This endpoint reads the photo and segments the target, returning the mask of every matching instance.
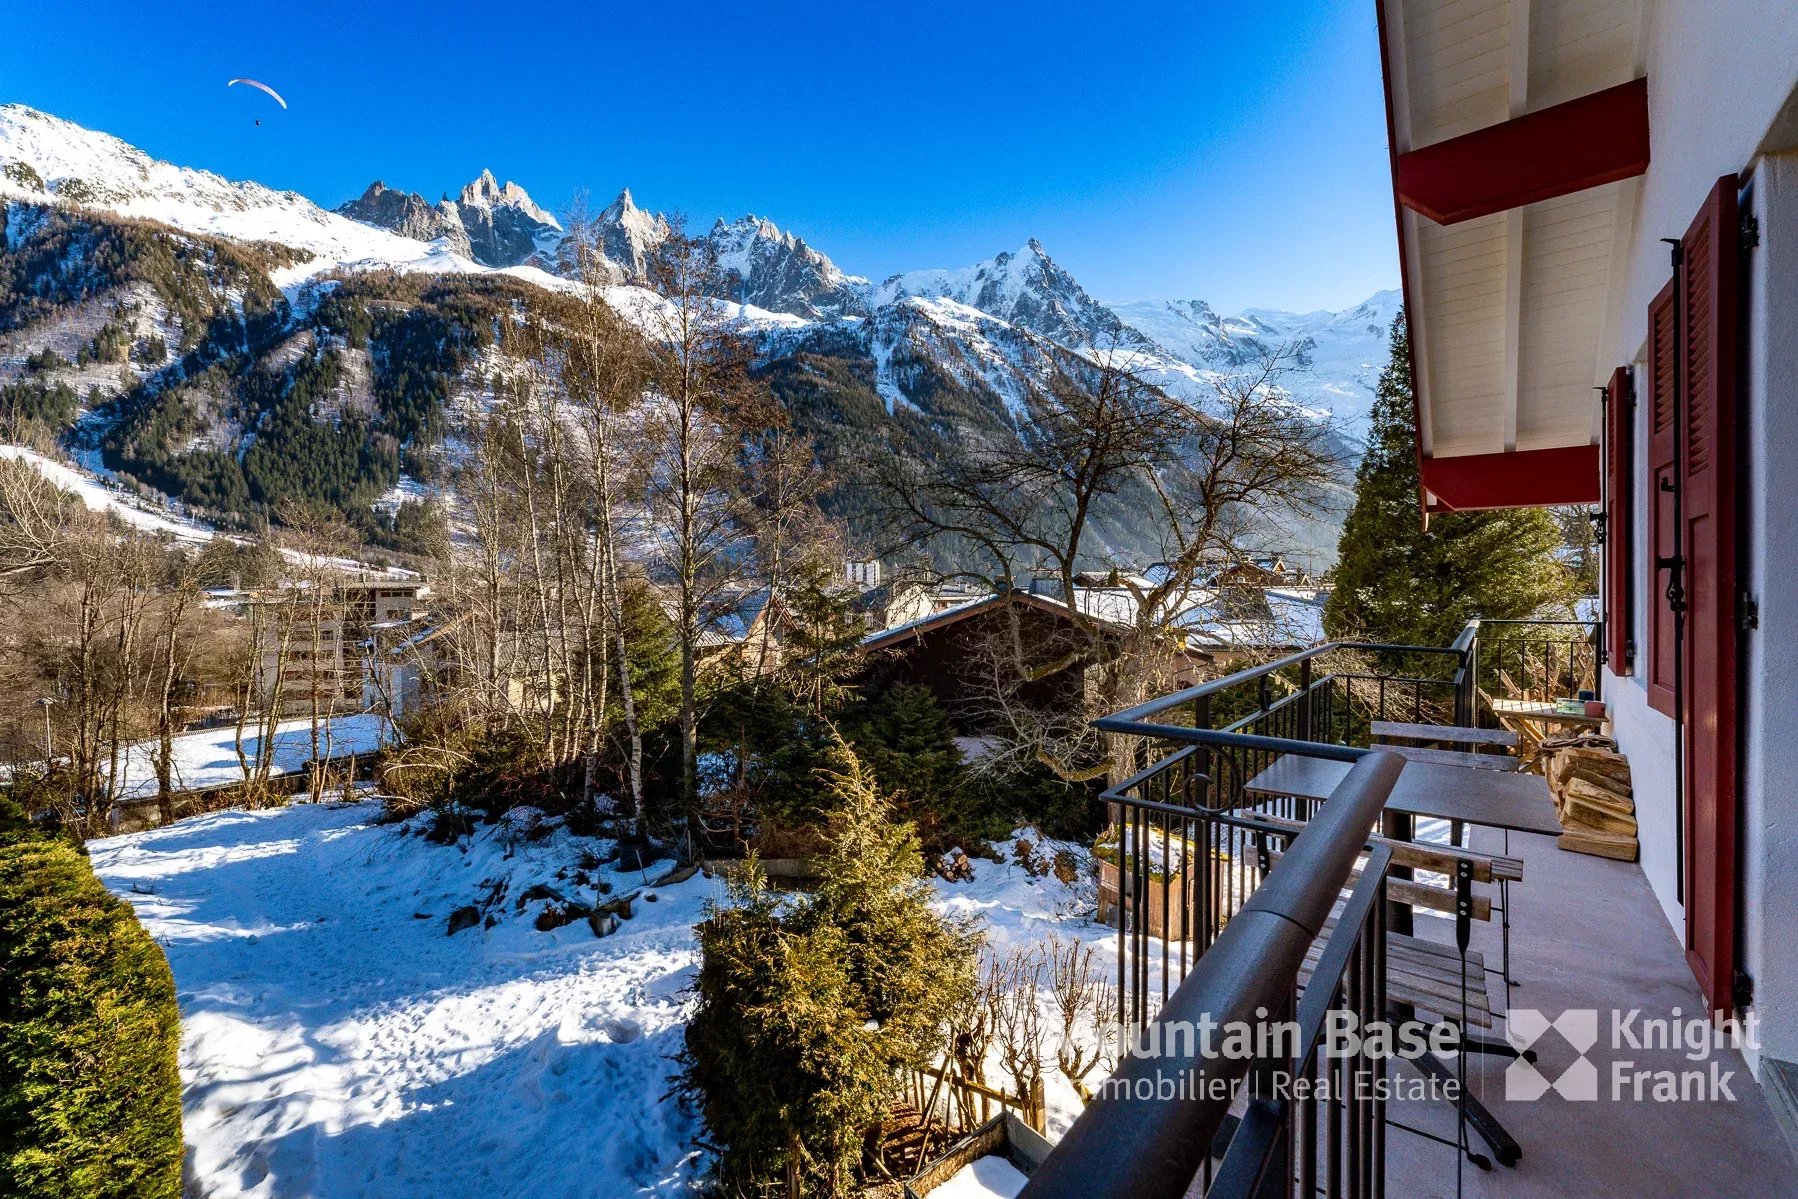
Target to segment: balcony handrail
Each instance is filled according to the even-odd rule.
[[[1212,942],[1146,1028],[1139,1044],[1180,1050],[1153,1056],[1130,1054],[1030,1179],[1020,1199],[1175,1199],[1186,1194],[1212,1150],[1213,1139],[1228,1109],[1234,1089],[1258,1063],[1248,1058],[1204,1055],[1195,1037],[1164,1036],[1164,1031],[1259,1023],[1291,1002],[1303,962],[1366,847],[1368,837],[1405,763],[1391,752],[1359,750],[1348,774]],[[1168,1101],[1143,1102],[1130,1098],[1140,1077],[1158,1094],[1161,1077],[1186,1080],[1182,1096]],[[1205,744],[1207,731],[1160,726]],[[1296,742],[1312,752],[1341,748]],[[1236,744],[1242,735],[1214,734]],[[1285,739],[1256,737],[1253,741],[1283,743]]]
[[[1190,745],[1208,745],[1280,753],[1293,753],[1330,760],[1354,763],[1375,751],[1369,748],[1188,726],[1169,725],[1124,719],[1123,714],[1096,718],[1091,724],[1100,730],[1186,743]],[[1171,756],[1160,760],[1126,782],[1133,785],[1171,764]],[[1106,793],[1122,790],[1126,784],[1120,784]]]
[[[1383,938],[1384,924],[1379,909],[1386,899],[1386,877],[1393,858],[1390,846],[1371,846],[1359,879],[1339,914],[1336,931],[1322,948],[1311,980],[1296,1004],[1299,1040],[1290,1062],[1290,1080],[1310,1077],[1316,1069],[1328,1018],[1340,1001],[1336,984],[1353,970],[1356,951]],[[1310,1198],[1318,1189],[1317,1118],[1308,1110],[1309,1100],[1296,1095],[1280,1095],[1276,1087],[1274,1095],[1252,1095],[1236,1133],[1232,1138],[1206,1195],[1239,1199],[1267,1194],[1270,1171],[1278,1179],[1283,1163],[1276,1161],[1282,1134],[1302,1130],[1296,1146],[1296,1177],[1287,1177],[1280,1191]],[[1375,1165],[1376,1152],[1361,1162],[1363,1193],[1382,1194],[1375,1180],[1383,1180],[1383,1170]],[[1364,1129],[1375,1147],[1383,1143],[1376,1125],[1383,1117],[1383,1100],[1375,1094],[1371,1113],[1376,1128]],[[1374,982],[1372,996],[1360,995],[1363,1005],[1383,1013],[1382,984]],[[1383,945],[1374,951],[1374,969],[1384,969]]]
[[[1458,643],[1451,646],[1422,646],[1356,641],[1332,641],[1299,651],[1271,661],[1155,698],[1110,714],[1094,722],[1097,727],[1113,732],[1133,732],[1138,730],[1117,725],[1142,722],[1168,709],[1192,702],[1303,663],[1334,651],[1352,651],[1453,656],[1464,666],[1467,650]]]

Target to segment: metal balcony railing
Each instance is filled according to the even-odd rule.
[[[1478,619],[1468,622],[1473,635],[1469,643],[1468,671],[1485,695],[1547,702],[1587,690],[1602,699],[1602,667],[1607,663],[1602,620],[1508,620]]]
[[[1101,914],[1117,923],[1118,1022],[1136,1041],[1163,1044],[1162,1031],[1201,1020],[1271,1023],[1297,1018],[1298,1040],[1280,1053],[1239,1060],[1129,1056],[1022,1192],[1029,1199],[1183,1196],[1380,1196],[1384,1185],[1384,1113],[1379,1089],[1361,1085],[1384,1067],[1358,1058],[1319,1060],[1318,1039],[1329,1013],[1346,1009],[1367,1020],[1384,1014],[1387,852],[1366,843],[1403,762],[1367,746],[1374,720],[1470,725],[1492,720],[1486,697],[1546,698],[1597,689],[1604,646],[1601,621],[1472,620],[1446,648],[1334,641],[1100,718],[1094,727],[1134,739],[1140,770],[1104,793],[1111,824],[1101,843]],[[1353,762],[1344,784],[1323,804],[1251,796],[1244,785],[1283,753]],[[1246,807],[1303,820],[1303,833],[1283,834],[1242,816]],[[1172,1073],[1188,1079],[1176,1097],[1143,1099],[1139,1086]],[[1328,1097],[1299,1099],[1290,1079],[1329,1079]],[[1270,1093],[1263,1084],[1273,1076],[1290,1080],[1286,1093]],[[1313,942],[1311,976],[1299,986]],[[1325,917],[1341,904],[1325,937]]]
[[[1137,917],[1146,912],[1156,830],[1164,848],[1181,829],[1182,900],[1197,917],[1193,967],[1155,1012],[1131,1023],[1131,1052],[1022,1191],[1024,1199],[1176,1199],[1199,1186],[1207,1196],[1313,1195],[1321,1184],[1332,1194],[1378,1196],[1383,1179],[1384,1115],[1380,1089],[1367,1084],[1383,1065],[1363,1055],[1323,1058],[1318,1049],[1329,1013],[1346,1009],[1365,1022],[1384,1013],[1385,886],[1390,850],[1369,851],[1304,986],[1299,986],[1307,957],[1362,858],[1367,838],[1403,765],[1398,756],[1342,747],[1311,746],[1329,756],[1357,759],[1343,783],[1271,866],[1265,851],[1252,864],[1235,853],[1251,832],[1226,811],[1196,810],[1149,799],[1121,798],[1134,858],[1118,857],[1121,878],[1134,878]],[[1299,752],[1307,743],[1190,728],[1176,735],[1196,748]],[[1274,1050],[1248,1057],[1210,1053],[1199,1030],[1248,1026]],[[1231,1105],[1244,1102],[1239,1123],[1227,1120]],[[1293,1081],[1326,1082],[1306,1095]],[[1176,887],[1164,876],[1163,903]]]
[[[1264,1022],[1296,1018],[1300,1039],[1288,1052],[1246,1062],[1128,1060],[1030,1183],[1026,1196],[1186,1195],[1196,1188],[1220,1199],[1270,1194],[1378,1196],[1384,1176],[1384,1116],[1377,1088],[1341,1086],[1381,1068],[1359,1059],[1319,1061],[1316,1040],[1330,1011],[1346,1009],[1367,1020],[1383,1013],[1387,851],[1367,851],[1367,839],[1403,763],[1365,747],[1373,720],[1471,724],[1478,716],[1477,621],[1445,648],[1342,641],[1316,647],[1104,717],[1095,726],[1136,739],[1142,768],[1104,794],[1111,825],[1100,845],[1102,913],[1117,923],[1118,1020],[1130,1036],[1153,1039],[1164,1026],[1207,1014],[1218,1024],[1259,1011]],[[1342,786],[1322,805],[1251,797],[1243,785],[1284,753],[1354,762]],[[1143,1103],[1129,1087],[1168,1070],[1188,1073],[1199,1099]],[[1255,1092],[1256,1085],[1273,1078],[1330,1078],[1332,1099],[1318,1101]],[[1307,821],[1303,834],[1281,835],[1240,815],[1249,806]],[[1313,958],[1315,969],[1301,990],[1301,969],[1329,914],[1352,883],[1352,893]],[[1239,1125],[1205,1089],[1217,1086],[1248,1094]]]

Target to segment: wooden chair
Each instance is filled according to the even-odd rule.
[[[1368,845],[1390,848],[1393,864],[1441,876],[1445,883],[1396,877],[1387,879],[1388,901],[1460,918],[1464,899],[1466,921],[1490,921],[1494,910],[1490,898],[1472,893],[1473,884],[1489,885],[1522,880],[1523,862],[1518,858],[1483,854],[1435,843],[1398,841],[1375,835],[1368,838]],[[1461,960],[1457,947],[1391,931],[1387,936],[1387,994],[1389,1003],[1426,1011],[1458,1024],[1461,1010]],[[1484,1029],[1492,1026],[1493,1007],[1487,981],[1489,972],[1482,953],[1467,951],[1467,1021]],[[1263,828],[1283,842],[1303,829],[1303,822],[1259,813],[1242,813],[1244,822]],[[1264,837],[1258,847],[1267,869],[1283,855]],[[1320,937],[1313,945],[1300,977],[1307,980],[1327,938]],[[1357,869],[1344,886],[1351,891],[1361,875]]]
[[[1492,918],[1491,900],[1473,893],[1473,885],[1521,881],[1522,861],[1511,857],[1475,853],[1454,846],[1394,840],[1370,834],[1367,845],[1390,848],[1393,864],[1442,876],[1445,882],[1388,877],[1386,884],[1388,901],[1454,915],[1457,926],[1453,945],[1388,931],[1386,935],[1385,990],[1387,1005],[1401,1019],[1414,1018],[1419,1011],[1459,1028],[1462,1052],[1515,1057],[1520,1055],[1506,1040],[1474,1037],[1468,1026],[1490,1029],[1501,1012],[1494,1012],[1484,957],[1469,948],[1471,922]],[[1289,818],[1246,812],[1243,819],[1268,831],[1257,839],[1265,870],[1281,856],[1268,842],[1273,835],[1284,841],[1299,833],[1305,825]],[[1514,1164],[1520,1151],[1509,1133],[1488,1118],[1474,1125],[1502,1162]],[[1469,1112],[1457,1099],[1458,1139],[1453,1142],[1416,1128],[1410,1131],[1454,1148],[1483,1169],[1492,1169],[1490,1159],[1470,1149],[1465,1135]],[[1308,952],[1298,978],[1301,991],[1307,985],[1337,924],[1333,914]],[[1360,881],[1359,869],[1344,884],[1345,895]],[[1464,1094],[1463,1058],[1455,1068]],[[1534,1062],[1534,1052],[1526,1049],[1521,1056]]]

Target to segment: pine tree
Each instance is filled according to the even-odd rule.
[[[977,940],[970,927],[935,913],[914,828],[894,818],[891,804],[845,743],[834,742],[822,780],[834,801],[818,892],[809,903],[795,903],[767,892],[753,858],[729,905],[712,908],[698,928],[702,959],[695,987],[698,1003],[687,1030],[680,1087],[698,1102],[719,1153],[718,1180],[724,1193],[835,1196],[851,1191],[857,1162],[875,1145],[903,1068],[925,1066],[941,1052],[948,1017],[974,988]]]
[[[1389,643],[1430,646],[1449,645],[1469,618],[1511,619],[1532,617],[1568,600],[1571,578],[1554,556],[1561,539],[1553,516],[1544,509],[1509,509],[1445,514],[1433,517],[1426,532],[1418,508],[1419,481],[1408,335],[1402,311],[1392,327],[1390,360],[1378,382],[1367,449],[1357,474],[1356,497],[1339,544],[1340,563],[1325,613],[1325,631],[1333,638],[1353,637]]]

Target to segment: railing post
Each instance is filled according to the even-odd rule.
[[[1193,806],[1209,809],[1212,803],[1211,787],[1214,774],[1211,746],[1202,746],[1198,755],[1199,793]],[[1212,725],[1210,694],[1198,696],[1194,703],[1194,728],[1210,729]]]
[[[1312,697],[1311,693],[1313,678],[1312,659],[1306,658],[1300,665],[1300,696],[1298,704],[1298,740],[1307,741],[1312,740]]]

